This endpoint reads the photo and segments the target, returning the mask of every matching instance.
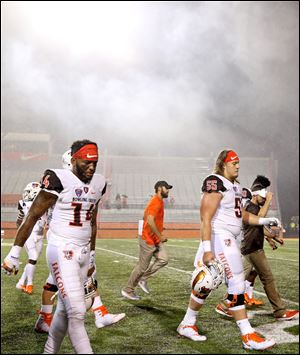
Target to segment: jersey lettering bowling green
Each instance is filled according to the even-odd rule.
[[[95,173],[90,183],[85,183],[78,178],[71,170],[63,169],[54,169],[52,170],[46,170],[42,179],[42,184],[41,188],[45,191],[56,195],[58,198],[52,209],[51,219],[49,223],[49,230],[47,236],[49,244],[59,245],[71,242],[80,245],[85,245],[89,243],[91,236],[91,218],[96,205],[106,191],[106,184],[104,176]]]
[[[239,183],[235,182],[233,183],[224,177],[220,175],[216,174],[212,174],[205,178],[202,188],[202,193],[206,192],[211,193],[217,192],[221,193],[223,197],[220,202],[220,204],[212,220],[212,229],[216,231],[224,230],[228,230],[237,237],[240,233],[242,225],[242,204],[241,206],[242,198],[242,191]]]

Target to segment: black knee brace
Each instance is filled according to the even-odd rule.
[[[37,261],[38,260],[35,260],[29,259],[28,262],[29,263],[33,265],[36,265]]]
[[[56,292],[58,291],[58,289],[56,285],[48,283],[46,283],[43,287],[43,288],[45,291]]]
[[[244,294],[228,294],[227,299],[228,302],[227,303],[228,308],[231,308],[244,305]]]

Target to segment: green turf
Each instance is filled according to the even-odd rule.
[[[125,285],[136,260],[138,252],[137,240],[106,240],[98,239],[97,244],[97,264],[98,283],[103,302],[112,313],[125,312],[127,317],[119,323],[107,328],[97,329],[94,324],[94,316],[90,311],[86,318],[86,326],[94,352],[100,354],[153,354],[157,353],[166,354],[236,354],[259,353],[254,351],[247,351],[242,349],[239,331],[234,321],[219,316],[213,309],[225,291],[225,286],[222,286],[212,294],[201,311],[198,324],[202,332],[208,337],[208,341],[199,343],[177,337],[176,329],[185,314],[190,292],[189,286],[190,276],[183,271],[192,271],[194,257],[198,247],[198,240],[170,240],[166,244],[170,259],[169,268],[162,269],[148,282],[152,295],[146,295],[138,288],[137,293],[143,296],[142,301],[135,302],[124,300],[120,294],[121,287]],[[39,260],[35,280],[35,290],[32,296],[20,293],[15,287],[18,277],[1,275],[1,354],[19,354],[42,353],[47,336],[37,334],[32,330],[36,319],[35,311],[39,309],[42,286],[48,274],[45,258],[45,247]],[[285,246],[273,251],[266,245],[266,251],[275,276],[278,288],[283,298],[298,303],[299,293],[299,240],[287,240]],[[265,301],[265,305],[255,309],[269,311],[268,314],[255,315],[251,322],[255,328],[268,323],[277,324],[272,315],[272,309],[265,296],[255,294]],[[281,354],[299,354],[299,342],[279,344],[264,353]],[[69,339],[65,338],[60,353],[65,354],[73,352]],[[299,334],[299,325],[290,327],[287,321],[285,332],[295,335]],[[2,245],[1,252],[3,258],[9,250],[10,246]],[[260,292],[264,292],[261,283],[257,281],[255,289]],[[23,250],[22,258],[21,273],[27,256]],[[298,309],[298,305],[287,303],[287,307]],[[113,252],[124,254],[120,255]]]

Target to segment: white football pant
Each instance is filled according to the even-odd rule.
[[[212,251],[217,259],[223,264],[225,271],[225,281],[227,286],[227,290],[228,294],[243,294],[245,285],[244,282],[244,273],[242,259],[240,251],[234,235],[227,230],[213,231],[212,232],[211,240],[212,244]],[[203,256],[204,250],[201,242],[195,258],[194,265],[196,267],[202,263]]]
[[[86,311],[83,283],[87,276],[89,261],[89,245],[83,247],[71,243],[60,246],[48,245],[47,250],[47,257],[48,265],[54,281],[59,290],[58,304],[54,316],[49,332],[48,338],[45,346],[44,353],[49,353],[54,354],[58,353],[62,342],[67,332],[73,347],[76,354],[91,354],[93,353],[85,327],[84,322]]]

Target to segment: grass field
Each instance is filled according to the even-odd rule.
[[[93,314],[89,312],[86,318],[86,326],[94,352],[100,354],[210,354],[243,354],[259,352],[243,350],[238,329],[234,321],[225,318],[215,313],[214,308],[225,292],[224,284],[212,294],[202,309],[197,323],[209,340],[199,343],[177,337],[176,329],[185,314],[190,292],[189,283],[192,270],[194,257],[198,247],[198,240],[169,240],[166,246],[170,257],[169,265],[161,270],[149,280],[150,295],[143,294],[142,290],[137,289],[137,293],[143,296],[141,301],[135,302],[124,300],[119,293],[125,284],[137,260],[138,248],[136,239],[117,240],[99,239],[97,243],[97,270],[99,287],[103,302],[112,313],[125,312],[127,317],[118,324],[101,329],[95,327]],[[33,329],[36,318],[36,311],[40,306],[40,297],[42,288],[48,273],[45,258],[45,247],[39,261],[35,278],[35,293],[31,296],[19,292],[15,287],[18,278],[14,276],[9,277],[1,275],[1,354],[32,354],[42,353],[47,336],[36,334]],[[286,301],[288,308],[299,309],[299,240],[286,240],[285,246],[273,251],[266,244],[266,251],[281,295]],[[258,280],[255,289],[259,292],[254,295],[266,302],[264,306],[250,310],[251,323],[256,329],[267,325],[268,331],[282,342],[264,353],[281,354],[299,354],[299,321],[278,322],[273,319],[271,307]],[[74,352],[68,338],[65,338],[60,354],[70,354]],[[10,249],[11,240],[5,240],[1,248],[1,261]],[[22,251],[20,274],[26,261],[25,251]]]

